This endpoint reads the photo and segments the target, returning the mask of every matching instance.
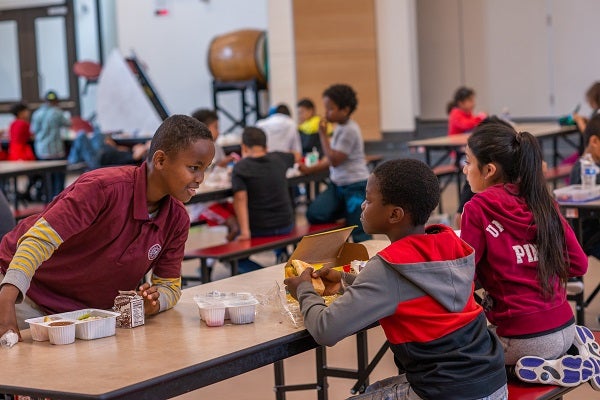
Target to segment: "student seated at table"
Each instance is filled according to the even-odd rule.
[[[600,260],[600,219],[596,217],[594,218],[587,218],[582,221],[583,237],[583,248],[586,254],[594,257]],[[589,120],[584,131],[584,138],[586,145],[585,153],[589,153],[592,157],[598,168],[600,168],[600,114],[597,114]],[[578,160],[573,166],[570,177],[570,184],[581,184],[581,166]],[[596,175],[597,184],[600,184],[600,174]]]
[[[502,123],[488,123],[478,126],[468,140],[464,173],[475,195],[464,207],[460,236],[475,249],[476,279],[486,292],[482,303],[487,317],[504,348],[505,363],[513,367],[517,377],[524,381],[569,386],[575,386],[590,380],[594,388],[600,389],[600,359],[599,348],[588,328],[576,325],[572,309],[567,300],[566,283],[569,278],[582,276],[587,271],[588,261],[571,228],[562,216],[548,189],[543,173],[541,148],[534,136],[527,132],[516,132],[512,127]]]
[[[487,117],[485,113],[472,114],[475,108],[475,92],[473,89],[465,87],[459,87],[454,94],[453,100],[449,102],[447,106],[448,120],[448,135],[464,133],[471,131]]]
[[[298,129],[300,136],[302,147],[302,151],[303,155],[312,152],[314,147],[319,153],[319,155],[323,155],[323,151],[321,145],[320,138],[318,134],[320,122],[322,118],[316,114],[316,108],[314,102],[310,99],[304,98],[297,102],[298,120]],[[328,124],[327,133],[330,137],[333,132],[332,124]]]
[[[330,168],[330,182],[326,190],[318,195],[314,201],[308,206],[306,217],[310,223],[324,223],[333,222],[344,217],[347,225],[358,225],[352,235],[353,240],[357,242],[370,239],[370,236],[363,231],[360,218],[361,213],[360,206],[364,199],[364,192],[369,172],[365,162],[364,143],[359,125],[350,117],[356,109],[357,103],[356,93],[350,86],[343,84],[337,84],[331,86],[324,91],[323,96],[324,107],[326,111],[326,119],[322,119],[319,128],[319,136],[325,157],[319,161],[315,166],[308,167],[302,163],[299,167],[300,173],[309,174]],[[328,122],[337,123],[330,143],[327,133]]]
[[[577,112],[574,112],[572,116],[580,132],[583,133],[585,132],[588,122],[596,115],[597,115],[600,108],[600,82],[594,82],[588,89],[585,94],[586,100],[592,111],[588,119]]]
[[[33,112],[31,119],[31,129],[35,136],[34,141],[34,148],[37,158],[43,160],[59,160],[66,158],[65,145],[61,133],[61,129],[71,125],[70,121],[59,107],[59,100],[58,95],[55,91],[51,90],[44,95],[45,103]],[[51,175],[51,199],[58,195],[64,188],[65,177],[65,173],[61,172],[53,172]]]
[[[150,144],[150,142],[144,143],[138,143],[130,148],[126,146],[120,146],[108,135],[101,133],[100,128],[96,126],[89,132],[79,132],[73,142],[68,155],[68,161],[70,164],[85,163],[89,169],[94,169],[102,167],[132,164],[139,164],[146,158]]]
[[[8,160],[13,161],[17,161],[21,160],[26,161],[36,160],[31,144],[33,137],[30,126],[30,109],[23,103],[18,103],[11,107],[11,113],[15,116],[15,120],[10,125],[8,129],[9,142],[8,151]]]
[[[291,201],[286,175],[286,170],[294,165],[294,154],[282,152],[268,152],[267,137],[261,129],[254,127],[246,127],[242,134],[242,159],[234,166],[232,176],[232,189],[234,193],[234,200],[233,204],[240,228],[240,233],[236,240],[248,240],[252,237],[260,237],[287,234],[291,231],[294,225],[294,213]],[[262,268],[260,265],[249,259],[239,260],[239,272],[242,273]]]
[[[221,201],[219,202],[195,203],[188,206],[191,221],[196,221],[205,222],[210,226],[216,226],[223,225],[227,227],[228,232],[226,236],[228,241],[233,240],[239,233],[239,228],[233,207],[233,204],[229,201]],[[220,133],[219,128],[218,114],[214,111],[209,109],[198,109],[192,113],[192,116],[207,126],[210,131],[215,142],[215,155],[210,171],[216,173],[217,168],[223,169],[228,167],[228,165],[239,160],[240,156],[236,153],[226,155],[222,147],[216,143]]]
[[[427,165],[417,160],[399,159],[380,164],[368,178],[365,200],[361,207],[364,230],[371,234],[385,234],[392,243],[372,258],[357,276],[326,267],[314,272],[309,268],[298,277],[285,279],[290,295],[299,300],[305,327],[319,344],[330,346],[377,321],[381,324],[402,374],[377,383],[355,399],[381,399],[384,392],[394,399],[507,399],[506,376],[502,348],[495,335],[487,329],[483,311],[473,298],[473,277],[475,266],[473,249],[456,236],[452,229],[443,225],[423,226],[437,206],[440,196],[438,179]],[[325,285],[325,294],[343,293],[328,308],[313,287],[311,277],[320,277]]]
[[[164,121],[154,135],[147,159],[141,165],[103,168],[85,173],[53,200],[41,214],[24,219],[0,243],[0,336],[10,329],[16,331],[26,328],[25,319],[49,314],[87,308],[110,309],[120,290],[136,290],[144,297],[145,314],[150,315],[169,309],[177,303],[181,293],[180,270],[189,229],[189,220],[183,202],[189,201],[204,178],[204,173],[214,156],[214,147],[212,137],[207,127],[189,116],[174,115]],[[138,284],[150,270],[152,272],[151,283]]]
[[[281,103],[274,107],[267,118],[257,121],[255,126],[265,132],[269,146],[269,151],[287,152],[293,154],[296,160],[300,160],[302,152],[301,142],[297,131],[297,127],[294,121],[291,117],[291,113],[289,107],[285,104]]]

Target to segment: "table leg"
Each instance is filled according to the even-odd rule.
[[[325,372],[325,368],[327,367],[326,350],[325,346],[321,346],[316,349],[317,384],[318,400],[328,400],[328,390],[327,375]]]
[[[202,283],[206,283],[210,282],[210,275],[208,267],[207,258],[201,258],[200,260],[201,274],[201,279]]]
[[[283,360],[279,360],[274,363],[274,371],[275,389],[274,387],[275,392],[276,400],[286,400],[285,390],[281,390],[280,388],[283,388],[285,384],[285,378]]]

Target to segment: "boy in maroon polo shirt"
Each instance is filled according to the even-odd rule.
[[[140,166],[126,166],[94,170],[84,174],[52,201],[42,213],[24,220],[0,242],[0,306],[0,336],[10,329],[24,328],[24,319],[49,313],[64,312],[88,307],[104,309],[110,308],[118,291],[136,288],[144,298],[146,314],[150,315],[174,307],[180,296],[180,268],[189,229],[189,219],[183,203],[189,201],[204,178],[204,173],[214,157],[214,143],[210,132],[205,125],[188,116],[174,115],[165,120],[154,135],[146,161]],[[146,283],[138,287],[140,281],[148,271],[152,271],[151,284]]]

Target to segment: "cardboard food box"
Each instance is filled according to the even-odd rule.
[[[359,243],[352,243],[346,242],[355,226],[352,226],[327,232],[304,236],[290,257],[286,265],[286,269],[291,266],[291,261],[297,259],[315,265],[341,267],[349,264],[354,260],[367,261],[369,258],[368,252],[365,246]]]
[[[116,319],[116,326],[122,328],[133,328],[137,326],[144,325],[145,321],[144,316],[144,299],[134,291],[120,291],[114,302],[113,311],[121,313]]]

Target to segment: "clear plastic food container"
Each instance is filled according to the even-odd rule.
[[[194,299],[199,308],[200,318],[206,322],[207,326],[223,326],[225,320],[230,320],[232,324],[245,324],[254,322],[254,318],[258,301],[251,293],[243,292],[222,292],[214,291],[195,296]]]

